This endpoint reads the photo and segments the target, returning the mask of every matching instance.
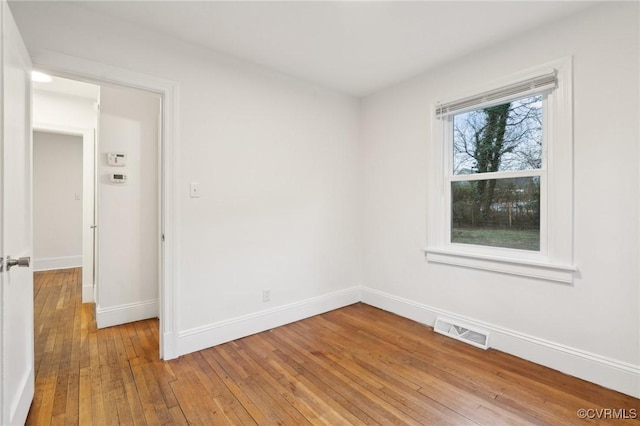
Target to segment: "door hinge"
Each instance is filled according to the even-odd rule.
[[[165,235],[164,232],[161,236],[161,242],[163,242],[164,244],[165,240]]]

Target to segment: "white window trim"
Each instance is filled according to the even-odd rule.
[[[541,199],[541,250],[537,252],[504,248],[450,243],[450,178],[444,177],[449,171],[448,161],[452,158],[445,143],[446,131],[441,119],[436,117],[438,106],[446,102],[440,102],[432,108],[431,121],[432,135],[429,151],[430,173],[428,203],[427,249],[425,249],[427,261],[541,279],[554,282],[573,283],[573,277],[577,269],[573,262],[573,148],[572,91],[572,57],[565,57],[501,79],[486,87],[468,91],[459,96],[453,97],[451,101],[461,100],[508,86],[554,69],[557,77],[557,87],[546,96],[545,144],[544,149],[542,183],[546,189]]]

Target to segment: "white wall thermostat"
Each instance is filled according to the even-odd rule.
[[[109,176],[109,181],[112,183],[122,184],[127,183],[127,175],[122,173],[111,173],[107,176]]]
[[[127,157],[126,153],[119,152],[117,153],[107,153],[107,161],[108,165],[113,166],[125,166],[126,164]]]

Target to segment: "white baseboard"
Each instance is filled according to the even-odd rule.
[[[175,341],[175,334],[172,332],[165,332],[161,334],[160,355],[161,359],[166,360],[176,359],[179,355],[176,350],[177,345]]]
[[[82,267],[83,265],[83,258],[81,254],[76,256],[65,256],[57,257],[41,258],[37,258],[33,260],[33,271],[41,271],[63,269]]]
[[[91,303],[95,301],[94,298],[94,289],[93,285],[83,285],[82,290],[82,303]]]
[[[443,316],[479,327],[491,333],[490,341],[493,348],[548,367],[626,394],[640,399],[640,366],[605,357],[529,335],[457,314],[365,287],[361,291],[361,302],[433,327],[436,316]]]
[[[158,317],[158,299],[154,300],[132,303],[106,308],[96,307],[96,320],[98,329],[142,320],[152,318]]]
[[[180,332],[178,336],[178,355],[183,355],[277,327],[359,302],[360,298],[360,287],[354,287],[321,296],[251,314],[230,319]]]

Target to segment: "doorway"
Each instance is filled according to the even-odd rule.
[[[135,88],[159,95],[161,99],[160,128],[161,139],[160,150],[160,231],[159,316],[159,325],[160,357],[166,360],[175,358],[182,352],[178,346],[177,305],[178,286],[176,278],[178,253],[176,228],[177,218],[176,198],[179,190],[176,177],[177,125],[177,110],[178,84],[173,81],[104,64],[49,51],[33,52],[31,58],[35,69],[63,77],[96,84],[112,84],[124,87]]]
[[[161,220],[161,97],[156,94],[109,84],[90,84],[52,76],[53,85],[44,87],[43,83],[34,84],[34,142],[39,144],[43,134],[57,135],[56,138],[86,139],[84,156],[84,186],[92,190],[74,194],[75,201],[81,201],[92,208],[87,210],[82,226],[82,233],[92,249],[82,253],[83,263],[83,302],[96,302],[95,317],[98,327],[106,327],[160,316],[159,304],[161,260],[160,256]],[[98,96],[91,106],[92,119],[86,108],[80,113],[69,106],[81,104],[86,107],[86,99],[80,100],[77,92],[66,90],[73,85],[97,87]],[[48,157],[36,164],[65,166],[59,157],[66,158],[64,153],[49,145]],[[84,114],[85,123],[72,122]],[[79,130],[81,125],[92,127]],[[34,177],[41,171],[34,169]],[[114,155],[119,161],[112,162]]]
[[[34,271],[64,269],[80,267],[93,269],[92,265],[83,265],[84,254],[83,249],[83,205],[85,198],[83,191],[83,141],[81,135],[50,132],[43,129],[33,128],[33,185]],[[93,200],[85,200],[91,205]]]

